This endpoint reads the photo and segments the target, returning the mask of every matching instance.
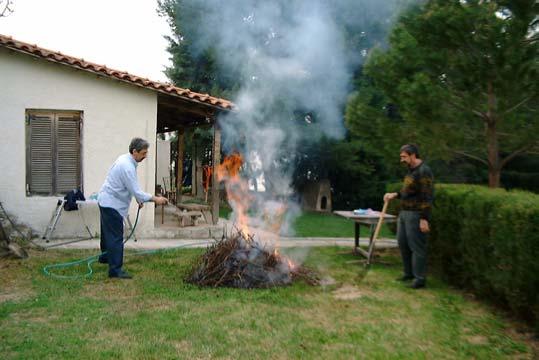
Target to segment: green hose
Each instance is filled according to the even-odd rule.
[[[43,269],[44,274],[51,277],[63,279],[78,279],[90,277],[93,273],[92,264],[98,261],[98,257],[107,253],[106,251],[99,254],[76,261],[66,263],[50,264],[46,265]],[[49,269],[54,268],[65,268],[73,266],[84,263],[85,261],[87,265],[88,272],[84,274],[80,275],[60,275],[52,273]],[[200,243],[191,243],[175,247],[164,249],[145,251],[135,253],[126,255],[124,256],[130,256],[150,254],[154,254],[160,252],[169,251],[177,249],[194,245],[200,245]],[[136,219],[131,231],[131,232],[124,242],[124,244],[130,239],[134,232],[138,221],[140,209],[137,212]]]

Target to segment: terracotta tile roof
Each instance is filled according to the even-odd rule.
[[[0,34],[0,47],[4,47],[19,52],[44,59],[53,62],[59,63],[79,69],[112,78],[138,86],[179,97],[192,101],[199,102],[214,106],[223,109],[235,109],[235,104],[228,100],[220,98],[213,97],[207,94],[203,94],[164,83],[154,81],[121,71],[109,68],[105,66],[89,62],[83,59],[70,56],[57,52],[45,49],[33,44],[26,43]]]

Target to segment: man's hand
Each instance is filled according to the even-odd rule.
[[[420,224],[419,222],[420,230],[423,233],[427,233],[431,230],[430,229],[428,220],[424,219],[420,219]]]
[[[138,208],[140,209],[144,206],[143,202],[137,202],[138,204]]]
[[[396,198],[398,195],[399,194],[395,192],[393,193],[386,193],[383,198],[384,200],[384,202],[388,202],[392,199]]]
[[[156,204],[160,205],[164,205],[168,204],[168,202],[167,198],[160,196],[156,196],[158,197],[153,197],[153,199],[152,199]]]

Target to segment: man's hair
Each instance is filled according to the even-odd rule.
[[[412,144],[405,144],[400,148],[400,152],[405,152],[409,155],[415,154],[416,158],[420,158],[418,145]]]
[[[129,153],[133,154],[134,149],[135,150],[138,152],[142,151],[144,149],[148,149],[150,145],[149,142],[141,138],[133,138],[129,146]]]

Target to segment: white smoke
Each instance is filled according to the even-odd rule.
[[[266,194],[256,202],[262,210],[265,202],[276,199],[282,201],[292,195],[291,182],[296,145],[303,136],[313,136],[314,132],[306,132],[307,126],[317,126],[317,132],[333,138],[341,138],[345,132],[343,118],[344,105],[351,86],[352,71],[362,59],[369,47],[352,54],[347,49],[344,28],[352,26],[360,29],[364,23],[363,35],[377,22],[387,27],[398,0],[274,0],[270,1],[248,0],[186,0],[182,9],[184,20],[191,14],[204,14],[195,21],[180,23],[189,35],[195,53],[204,51],[210,48],[215,49],[221,70],[240,77],[241,87],[234,101],[238,107],[239,111],[220,120],[223,133],[223,148],[225,152],[237,151],[243,154],[247,164],[252,164],[246,171],[251,179],[264,179]],[[288,204],[291,214],[298,214],[297,205]],[[298,121],[298,111],[308,115],[302,123]],[[290,225],[285,221],[282,228],[286,228]],[[286,220],[292,220],[290,214]]]

